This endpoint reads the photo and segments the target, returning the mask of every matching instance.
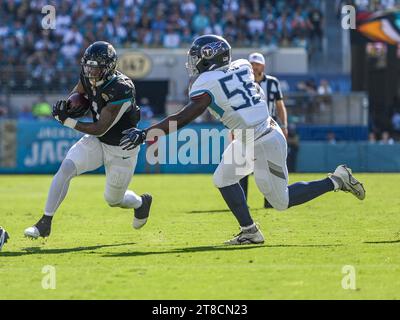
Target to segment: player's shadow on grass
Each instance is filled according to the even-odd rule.
[[[368,241],[362,243],[369,244],[389,244],[400,243],[400,238],[399,240],[395,240],[389,241],[390,240],[382,241]]]
[[[190,214],[194,214],[209,213],[224,213],[231,212],[231,210],[229,209],[220,209],[216,210],[198,210],[188,211],[184,213]],[[251,211],[256,211],[265,210],[265,208],[254,208],[252,209],[250,208]]]
[[[103,255],[103,257],[126,257],[143,256],[152,255],[173,254],[188,253],[205,252],[228,251],[247,250],[251,250],[265,248],[293,247],[300,247],[309,248],[316,247],[314,248],[334,247],[343,246],[340,244],[319,244],[301,245],[279,244],[277,245],[261,245],[239,246],[228,246],[224,245],[216,246],[204,246],[194,247],[180,248],[164,251],[136,251],[116,253],[112,253]]]
[[[0,252],[0,256],[13,257],[28,255],[35,254],[57,254],[70,253],[84,251],[91,251],[99,249],[113,247],[117,247],[131,245],[136,244],[131,242],[131,243],[110,244],[104,245],[87,246],[70,248],[62,248],[58,249],[56,248],[52,249],[48,249],[40,247],[33,247],[23,248],[22,251],[16,252]]]

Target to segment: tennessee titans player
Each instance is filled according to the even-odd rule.
[[[189,93],[190,101],[183,109],[144,130],[134,128],[124,131],[125,136],[121,140],[120,146],[128,150],[133,149],[142,144],[146,139],[153,140],[160,131],[169,134],[169,122],[176,122],[178,130],[198,117],[207,109],[228,128],[235,131],[235,138],[225,151],[221,161],[214,174],[213,181],[240,225],[241,231],[237,236],[225,243],[229,245],[264,243],[264,236],[251,217],[245,196],[239,182],[244,177],[254,172],[257,187],[276,210],[284,210],[307,202],[328,192],[341,190],[352,194],[362,201],[365,197],[365,191],[363,186],[352,174],[351,170],[344,165],[338,166],[334,172],[324,179],[310,182],[301,182],[288,186],[288,172],[286,164],[287,146],[283,132],[274,120],[270,116],[265,99],[255,81],[252,67],[248,60],[242,59],[231,62],[231,46],[224,38],[214,35],[207,35],[196,38],[189,50],[187,66],[190,76],[194,77]],[[244,151],[246,162],[244,169],[234,161],[230,161],[232,154]],[[247,153],[248,146],[252,146],[253,152]],[[236,135],[236,131],[243,131],[244,135]],[[253,134],[248,135],[245,133],[250,130]]]

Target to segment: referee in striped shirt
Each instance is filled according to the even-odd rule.
[[[255,80],[260,86],[264,91],[270,115],[278,122],[286,138],[288,134],[287,127],[287,111],[283,100],[283,96],[280,84],[278,79],[264,73],[265,67],[265,60],[264,56],[260,53],[252,53],[249,57],[248,61],[252,64]]]
[[[270,115],[272,116],[274,120],[278,122],[286,138],[288,137],[287,120],[287,111],[283,99],[283,95],[281,89],[280,84],[278,79],[269,75],[265,74],[265,65],[266,65],[264,56],[260,53],[251,53],[248,59],[252,66],[255,80],[260,86],[263,89],[265,96]],[[248,176],[239,181],[244,191],[247,199],[248,189]],[[264,207],[267,208],[268,203],[265,198]]]

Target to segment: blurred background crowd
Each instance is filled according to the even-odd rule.
[[[0,93],[15,92],[20,89],[41,92],[68,88],[76,81],[81,56],[86,47],[92,42],[100,39],[108,41],[119,48],[187,48],[196,36],[208,33],[223,35],[235,48],[246,47],[261,49],[270,49],[288,47],[303,47],[308,53],[311,67],[317,63],[317,59],[312,60],[315,54],[324,50],[329,55],[326,44],[328,39],[332,49],[332,36],[327,39],[330,28],[331,35],[339,17],[342,4],[353,4],[360,11],[365,10],[374,11],[393,7],[400,4],[400,0],[332,0],[335,12],[323,11],[322,0],[168,0],[163,1],[147,0],[57,0],[53,1],[41,0],[1,0],[0,5]],[[285,95],[288,91],[313,96],[328,96],[343,90],[326,79],[306,75],[295,84],[285,88],[285,82],[281,82]],[[30,106],[21,106],[17,118],[22,119],[47,118],[51,116],[51,107],[44,94],[34,100]],[[370,141],[391,141],[400,137],[400,110],[396,104],[392,109],[390,134],[383,127],[376,130],[372,124]],[[42,7],[49,4],[57,8],[57,21],[54,29],[43,29],[41,22],[43,18]],[[145,117],[150,118],[154,115],[148,97],[143,97],[141,104],[145,106]],[[0,98],[0,117],[6,117],[9,109],[5,100]],[[327,15],[334,15],[334,24],[326,23]],[[325,138],[333,143],[338,139],[329,134]],[[327,54],[322,66],[331,58]],[[318,108],[324,108],[323,104],[317,101]]]
[[[159,1],[149,0],[59,0],[48,3],[57,6],[57,17],[56,28],[44,30],[41,26],[42,8],[49,1],[37,0],[28,1],[16,0],[5,0],[1,2],[0,19],[0,66],[5,73],[7,68],[19,69],[18,76],[14,72],[11,77],[15,84],[25,82],[28,87],[33,87],[39,82],[49,84],[55,81],[68,82],[63,71],[69,68],[76,68],[83,50],[92,42],[99,39],[111,42],[117,47],[142,47],[187,48],[195,36],[208,33],[223,35],[234,47],[303,47],[309,50],[320,50],[323,33],[323,18],[319,0],[273,0],[265,1],[251,0],[247,1],[231,0],[178,0]]]

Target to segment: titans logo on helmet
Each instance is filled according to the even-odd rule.
[[[203,58],[208,59],[212,59],[218,52],[218,51],[222,46],[222,42],[218,41],[219,42],[213,42],[206,45],[202,48],[201,49],[201,54]]]

